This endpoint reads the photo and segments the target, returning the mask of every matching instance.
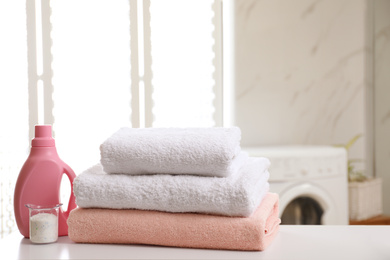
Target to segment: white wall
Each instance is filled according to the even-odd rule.
[[[359,140],[350,152],[350,157],[365,159],[368,175],[372,175],[372,124],[367,123],[371,120],[367,114],[373,113],[370,109],[372,89],[370,67],[370,41],[368,35],[370,27],[369,4],[364,0],[317,1],[313,0],[263,0],[235,0],[235,88],[235,124],[241,127],[243,136],[242,144],[246,146],[304,144],[315,145],[345,143],[357,134],[364,134],[363,138]]]

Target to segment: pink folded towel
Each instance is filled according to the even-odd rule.
[[[279,196],[273,193],[268,193],[256,211],[249,217],[234,217],[189,213],[173,213],[156,211],[138,210],[92,209],[78,208],[72,211],[68,219],[69,236],[72,241],[80,243],[136,244],[144,244],[179,247],[259,251],[264,250],[273,240],[279,229],[280,220],[278,214]]]

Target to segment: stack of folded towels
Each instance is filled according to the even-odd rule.
[[[216,127],[212,128],[122,128],[106,140],[101,146],[101,162],[82,173],[74,180],[73,189],[78,207],[71,212],[68,219],[69,238],[75,242],[92,243],[147,244],[180,247],[223,249],[240,250],[264,250],[272,241],[279,229],[278,205],[279,201],[278,195],[269,192],[269,160],[265,158],[253,158],[242,152],[240,146],[241,132],[238,127],[225,128]]]

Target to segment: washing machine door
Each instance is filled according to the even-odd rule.
[[[331,196],[321,188],[310,183],[301,183],[289,187],[283,192],[279,193],[280,199],[279,212],[282,223],[291,225],[295,224],[308,225],[328,225],[339,224],[337,218],[338,210]]]

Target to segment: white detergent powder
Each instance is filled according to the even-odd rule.
[[[58,216],[53,214],[45,213],[41,213],[35,215],[30,218],[30,240],[34,243],[49,243],[57,241],[58,235]]]

